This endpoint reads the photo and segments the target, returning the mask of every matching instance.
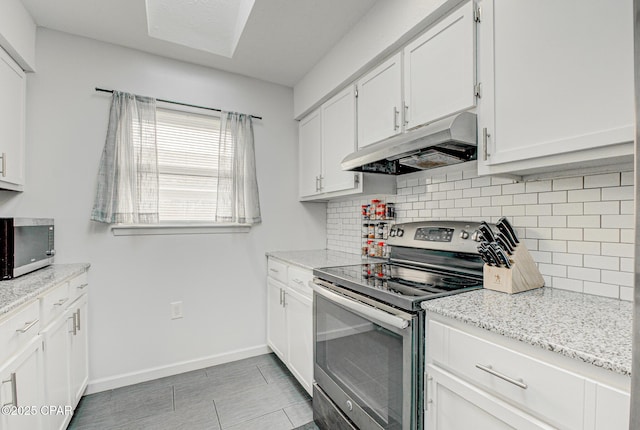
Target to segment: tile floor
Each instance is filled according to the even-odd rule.
[[[315,425],[309,424],[312,420],[311,398],[274,354],[267,354],[230,363],[85,396],[81,401],[68,428],[72,430],[142,430],[146,429],[161,430],[201,430],[263,430],[316,429]]]

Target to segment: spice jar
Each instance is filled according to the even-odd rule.
[[[378,205],[380,202],[381,201],[377,199],[373,199],[374,200],[371,200],[370,210],[369,208],[370,219],[378,219],[377,216],[377,209]]]
[[[379,202],[376,207],[376,219],[382,220],[386,219],[386,207],[385,203],[381,202]]]
[[[371,257],[375,257],[376,255],[376,246],[373,240],[368,240],[370,241],[367,241],[369,256]]]
[[[383,257],[384,250],[385,244],[384,242],[378,242],[378,244],[376,248],[375,255],[377,257]]]
[[[375,238],[376,231],[375,224],[371,223],[372,224],[368,224],[368,238],[372,239]]]
[[[386,223],[380,223],[377,225],[376,234],[376,238],[380,239],[384,239],[386,237],[384,237],[386,225]]]
[[[386,206],[386,218],[389,219],[394,219],[395,217],[395,204],[393,203],[387,203]]]
[[[361,208],[361,214],[363,219],[369,219],[370,215],[369,214],[369,205],[362,205]]]

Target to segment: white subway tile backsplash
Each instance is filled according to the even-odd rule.
[[[397,222],[431,219],[456,219],[495,222],[501,216],[507,216],[539,266],[548,287],[578,291],[631,300],[634,268],[633,250],[634,232],[634,180],[632,172],[611,173],[517,183],[509,178],[478,176],[474,164],[468,163],[458,171],[438,174],[435,170],[403,179],[397,178],[397,195],[383,197],[388,201],[396,203]],[[359,254],[361,243],[360,205],[371,202],[366,198],[327,203],[327,246],[331,249]]]
[[[576,202],[601,201],[601,191],[600,188],[596,189],[572,190],[568,191],[568,202]]]
[[[538,181],[526,182],[525,187],[527,193],[546,192],[552,190],[552,180],[547,180],[545,181]]]
[[[552,188],[554,191],[563,190],[575,190],[583,188],[584,178],[582,177],[576,177],[572,178],[568,178],[554,179]]]
[[[602,174],[586,176],[584,178],[584,189],[591,188],[614,187],[620,186],[620,181],[621,173],[608,173],[606,174]]]
[[[584,281],[584,288],[583,292],[588,294],[592,294],[602,296],[614,298],[619,298],[619,285],[614,285],[602,283]]]
[[[618,257],[605,256],[593,255],[584,255],[584,267],[601,269],[612,270],[620,270],[620,258]]]
[[[602,200],[606,201],[615,200],[634,200],[634,186],[623,186],[625,187],[602,188]]]
[[[567,195],[566,191],[554,191],[552,192],[539,193],[538,197],[538,201],[540,204],[551,203],[567,203]]]

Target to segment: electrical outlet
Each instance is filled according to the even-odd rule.
[[[182,301],[177,301],[179,302],[174,302],[170,303],[171,309],[171,319],[178,319],[183,318]]]

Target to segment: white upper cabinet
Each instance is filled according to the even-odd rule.
[[[404,48],[404,129],[410,129],[442,118],[457,112],[467,110],[475,106],[475,41],[474,8],[473,2],[468,2],[436,24]]]
[[[360,78],[356,84],[358,95],[358,111],[357,115],[358,133],[358,147],[361,148],[402,132],[402,53],[398,53]]]
[[[316,110],[299,122],[299,191],[301,197],[310,196],[319,192],[319,178],[321,174],[322,144],[322,133],[321,114],[320,110]]]
[[[478,26],[478,78],[483,92],[478,102],[479,173],[534,173],[538,170],[565,168],[570,164],[577,168],[596,163],[600,164],[633,154],[634,131],[632,2],[625,0],[598,1],[569,0],[563,1],[541,0],[534,3],[506,0],[478,0],[482,18]]]
[[[24,183],[25,119],[26,83],[25,74],[20,66],[0,47],[0,106],[0,189],[5,189],[21,191]]]
[[[321,182],[322,192],[331,192],[349,189],[354,187],[354,172],[345,171],[341,170],[341,162],[346,156],[355,151],[355,96],[353,86],[350,86],[321,106],[322,118],[322,139],[323,143],[322,160],[322,175]]]

